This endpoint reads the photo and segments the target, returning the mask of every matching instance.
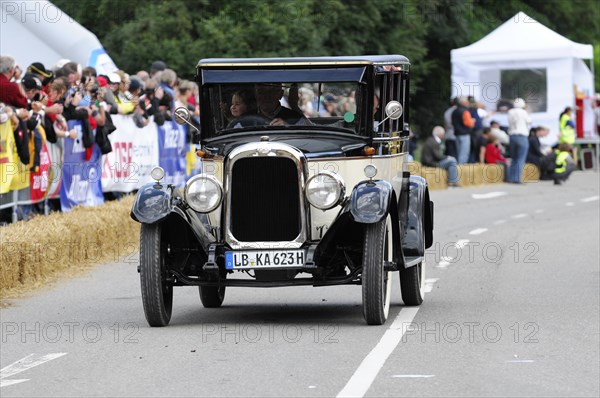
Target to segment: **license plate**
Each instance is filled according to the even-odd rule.
[[[304,250],[282,250],[278,251],[230,251],[225,253],[226,269],[252,269],[300,267],[304,267]]]

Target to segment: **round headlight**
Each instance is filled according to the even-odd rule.
[[[159,181],[163,179],[165,174],[165,172],[163,168],[156,166],[158,167],[154,167],[151,171],[151,176],[154,180]]]
[[[324,171],[313,176],[307,181],[305,189],[305,194],[308,201],[311,205],[319,209],[324,210],[330,209],[336,206],[343,199],[345,192],[345,185],[343,181],[338,175],[328,171]]]
[[[191,178],[187,183],[184,192],[184,198],[187,204],[194,210],[201,213],[208,213],[216,209],[221,203],[223,192],[221,185],[215,177],[205,174],[200,174]]]

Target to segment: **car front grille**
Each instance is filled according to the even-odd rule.
[[[301,231],[301,222],[300,197],[297,166],[291,158],[275,157],[250,157],[237,160],[233,165],[231,180],[231,206],[230,210],[231,228],[231,233],[238,241],[247,242],[260,242],[291,241],[297,238]]]

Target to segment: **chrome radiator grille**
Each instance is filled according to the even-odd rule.
[[[231,206],[230,211],[231,227],[231,233],[237,241],[256,242],[292,241],[297,238],[301,231],[301,208],[297,166],[291,158],[275,157],[260,157],[254,156],[237,160],[233,166],[231,178]]]

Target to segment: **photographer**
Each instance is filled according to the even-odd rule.
[[[8,55],[0,56],[0,100],[7,105],[17,108],[27,108],[27,99],[17,84],[12,81],[19,79],[21,75],[21,69],[17,66],[14,58]]]
[[[29,133],[30,141],[29,149],[30,160],[27,164],[31,171],[36,172],[39,170],[40,162],[40,155],[42,147],[46,140],[45,130],[43,124],[45,113],[45,105],[48,99],[46,94],[42,93],[42,83],[37,77],[31,74],[26,74],[21,82],[22,89],[28,101],[29,119],[27,120],[26,127]]]
[[[145,84],[142,95],[140,97],[139,107],[143,112],[143,118],[148,119],[152,116],[154,116],[154,122],[161,127],[165,121],[165,116],[164,112],[160,110],[160,102],[164,95],[164,91],[154,79],[149,79]]]
[[[61,110],[59,114],[54,115],[54,120],[51,119],[55,137],[68,138],[75,139],[77,136],[75,129],[68,130],[67,122],[65,118],[62,114],[62,110],[65,100],[65,96],[67,92],[67,87],[68,81],[64,78],[56,78],[49,84],[48,91],[49,101],[53,102],[55,106],[59,106]],[[47,131],[48,142],[57,142],[51,140]]]

